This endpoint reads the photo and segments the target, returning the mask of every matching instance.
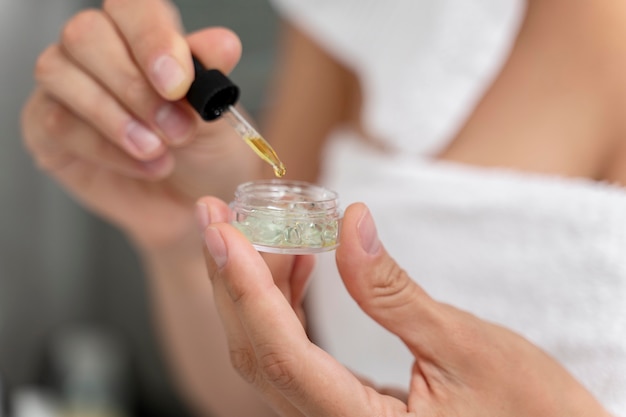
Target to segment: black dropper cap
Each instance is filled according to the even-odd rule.
[[[193,58],[195,74],[195,78],[186,95],[188,101],[204,120],[211,121],[219,118],[224,111],[230,106],[235,104],[239,97],[239,88],[227,77],[223,73],[216,69],[207,70],[202,65],[194,56]]]

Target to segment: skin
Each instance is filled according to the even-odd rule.
[[[625,86],[619,74],[626,64],[625,57],[626,48],[619,40],[623,33],[623,20],[626,16],[626,8],[620,2],[602,2],[598,4],[554,0],[546,2],[530,1],[527,14],[508,61],[463,128],[440,157],[459,162],[483,166],[501,166],[523,171],[570,177],[579,177],[623,183],[626,178],[616,173],[624,163],[623,145],[624,123],[619,110],[626,96]]]
[[[570,375],[546,354],[519,336],[504,328],[482,321],[472,315],[431,299],[385,250],[377,235],[373,220],[364,204],[356,203],[346,210],[341,229],[342,243],[336,252],[337,265],[346,288],[365,313],[402,340],[415,357],[406,401],[381,393],[373,387],[365,384],[342,365],[310,341],[290,301],[302,288],[299,274],[293,274],[295,284],[288,295],[277,286],[269,268],[243,235],[226,222],[229,215],[227,204],[213,198],[203,200],[215,222],[203,229],[206,246],[207,267],[214,287],[215,302],[225,327],[233,366],[285,417],[360,416],[533,416],[609,416],[599,403]]]
[[[176,9],[166,0],[105,0],[101,9],[86,10],[69,19],[57,42],[41,53],[35,68],[36,87],[22,112],[23,139],[37,164],[86,207],[127,233],[144,262],[163,341],[176,379],[189,401],[200,413],[229,416],[270,416],[274,413],[229,366],[229,350],[213,298],[215,292],[208,281],[194,214],[195,206],[202,225],[222,221],[220,203],[198,199],[205,194],[229,200],[236,184],[272,174],[224,122],[202,123],[183,99],[192,78],[191,52],[206,65],[228,73],[238,61],[242,49],[236,34],[219,27],[184,35]],[[463,127],[437,158],[487,167],[502,166],[523,171],[624,183],[626,179],[623,138],[624,124],[618,110],[624,108],[624,20],[626,9],[619,1],[596,2],[530,1],[526,16],[508,60]],[[318,176],[321,150],[327,133],[339,124],[351,125],[376,147],[376,138],[368,138],[360,120],[360,89],[356,76],[295,28],[286,25],[272,93],[272,107],[261,128],[288,168],[287,177],[314,181]],[[303,323],[300,288],[312,265],[311,258],[265,257],[276,283]],[[513,350],[520,349],[536,367],[517,371],[552,369],[564,394],[580,390],[556,366],[517,337],[484,322],[484,341],[488,346],[503,331]],[[450,326],[477,328],[482,323],[461,313],[449,312]],[[239,245],[263,275],[267,273],[238,238],[224,230],[226,244]],[[504,389],[522,389],[498,373],[484,381]],[[261,388],[263,395],[282,409],[283,392]],[[216,287],[239,277],[231,272],[213,281]],[[487,391],[467,382],[476,389],[462,392],[470,399]],[[140,132],[154,143],[131,141]],[[226,314],[218,302],[223,317],[236,317],[237,311]],[[492,348],[503,354],[508,351],[496,343]],[[347,380],[352,380],[343,370],[333,369]],[[401,334],[402,330],[390,325],[389,330]],[[417,360],[423,354],[415,345]],[[573,399],[561,396],[563,404]]]
[[[170,4],[163,1],[105,1],[102,10],[89,10],[79,13],[67,22],[57,44],[52,45],[41,54],[35,68],[36,88],[23,110],[22,122],[25,143],[39,166],[53,177],[84,205],[123,230],[135,244],[145,266],[165,349],[172,363],[172,371],[189,403],[203,414],[241,416],[270,416],[274,414],[235,373],[229,365],[227,349],[220,324],[211,300],[212,290],[207,280],[193,211],[196,198],[207,193],[224,197],[231,195],[236,183],[261,175],[259,160],[224,122],[202,123],[182,98],[192,80],[191,51],[208,67],[218,68],[227,73],[235,66],[242,51],[237,37],[227,29],[213,28],[183,37],[178,16]],[[155,64],[164,54],[181,63],[182,79],[165,87],[159,86],[152,74]],[[127,130],[138,122],[153,131],[158,139],[158,148],[141,155],[127,140]],[[158,115],[163,106],[174,106],[181,114],[182,124],[169,135],[158,128]]]

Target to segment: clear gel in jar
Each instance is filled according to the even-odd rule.
[[[249,182],[240,185],[236,190],[234,199],[230,206],[234,214],[232,224],[240,230],[251,242],[256,249],[264,252],[290,254],[310,254],[333,250],[339,245],[339,231],[342,214],[339,204],[337,192],[306,182],[275,179]]]

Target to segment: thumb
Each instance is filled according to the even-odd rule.
[[[378,238],[375,224],[367,207],[361,203],[356,203],[346,209],[341,230],[341,243],[336,252],[337,267],[348,291],[364,312],[388,330],[400,337],[415,354],[421,351],[434,349],[441,338],[435,336],[432,331],[439,332],[442,328],[441,306],[419,287],[385,250]]]
[[[228,29],[219,27],[214,27],[191,33],[187,38],[191,51],[202,63],[206,68],[213,69],[218,69],[226,74],[230,73],[239,61],[242,51],[242,46],[240,40],[235,33]]]

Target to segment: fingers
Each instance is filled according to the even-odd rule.
[[[216,27],[199,31],[191,34],[187,37],[187,41],[193,53],[202,63],[207,68],[218,69],[226,74],[231,72],[241,57],[242,47],[240,40],[235,33],[225,28]]]
[[[161,97],[150,83],[134,60],[127,46],[127,40],[121,37],[119,31],[114,22],[105,14],[96,10],[90,10],[77,14],[65,27],[62,38],[62,49],[77,66],[105,89],[127,110],[151,130],[158,133],[171,145],[177,145],[187,142],[193,135],[196,129],[195,116],[190,107],[182,102],[171,102]]]
[[[174,164],[172,156],[168,153],[159,158],[149,161],[139,161],[131,157],[82,120],[77,117],[64,106],[38,90],[33,95],[24,108],[22,116],[22,124],[25,142],[41,168],[54,174],[65,165],[62,155],[70,155],[74,158],[79,158],[130,177],[149,180],[162,178],[170,173]],[[40,123],[30,123],[36,119]]]
[[[263,254],[263,258],[269,269],[276,285],[290,302],[296,312],[304,324],[304,313],[301,307],[308,281],[315,264],[315,258],[312,256],[292,256],[272,254]],[[231,219],[231,213],[229,207],[220,199],[213,197],[204,197],[197,202],[196,216],[200,225],[203,230],[211,223],[218,223],[229,222]]]
[[[237,62],[241,54],[241,45],[237,36],[232,32],[223,28],[217,28],[200,31],[185,39],[182,35],[182,28],[178,12],[171,2],[163,0],[106,0],[104,4],[104,11],[110,16],[129,48],[133,58],[161,96],[169,100],[178,100],[185,95],[193,79],[194,73],[191,57],[191,51],[209,68],[216,68],[226,73],[230,72]]]
[[[228,343],[231,360],[234,366],[247,382],[252,383],[257,390],[261,392],[269,403],[278,410],[282,410],[283,415],[297,417],[301,415],[283,396],[268,383],[261,378],[255,378],[255,357],[253,347],[236,312],[235,306],[226,288],[223,280],[212,279],[214,299],[224,326],[226,337]],[[219,199],[212,197],[204,197],[197,202],[196,215],[204,236],[208,240],[214,231],[209,225],[228,221],[230,217],[230,211],[227,205]],[[214,278],[218,268],[212,256],[208,255],[205,247],[205,254],[209,276]]]
[[[227,204],[215,197],[207,196],[198,200],[196,207],[196,216],[201,229],[203,232],[211,223],[228,223],[231,219],[231,212]]]
[[[311,274],[315,265],[315,257],[311,255],[312,256],[296,256],[294,261],[292,270],[290,274],[290,299],[292,306],[301,306]]]
[[[264,253],[262,255],[272,274],[275,284],[290,302],[294,310],[305,327],[306,319],[304,309],[302,304],[308,282],[315,264],[315,257],[311,255],[303,255],[291,256],[280,254],[274,254]]]
[[[372,410],[368,395],[369,389],[364,387],[350,372],[310,342],[298,318],[294,313],[289,302],[275,285],[271,273],[264,261],[242,234],[229,225],[224,223],[210,225],[204,232],[207,249],[207,263],[215,290],[216,301],[224,322],[232,355],[233,364],[247,381],[252,383],[279,409],[286,415],[293,415],[294,407],[307,416],[341,415],[350,416],[369,415]]]
[[[225,325],[234,366],[248,381],[256,386],[274,406],[286,416],[359,416],[458,415],[460,410],[469,410],[470,414],[481,415],[490,410],[500,413],[535,415],[540,411],[561,409],[564,396],[537,395],[546,392],[566,393],[567,398],[577,398],[574,408],[601,411],[601,407],[586,391],[549,357],[516,335],[432,300],[403,272],[386,252],[377,237],[375,226],[367,208],[360,203],[346,209],[342,229],[342,242],[337,253],[338,266],[348,290],[365,311],[390,330],[404,339],[416,356],[407,404],[390,396],[381,395],[363,384],[352,374],[309,341],[289,302],[275,284],[267,265],[242,234],[226,223],[212,224],[204,230],[207,259],[217,305]],[[462,337],[447,337],[451,328],[458,324],[479,336],[480,349],[469,349]],[[214,218],[226,218],[223,204]],[[430,349],[431,360],[424,360],[422,355]],[[405,396],[394,390],[387,394]],[[537,373],[536,369],[549,369],[544,373]],[[465,358],[455,362],[446,358]],[[522,358],[514,362],[509,358]]]
[[[445,330],[447,324],[442,318],[443,311],[436,302],[429,297],[387,253],[378,238],[376,228],[369,210],[363,204],[357,203],[347,208],[342,224],[341,235],[341,244],[336,252],[337,266],[347,288],[351,295],[364,311],[383,326],[403,339],[409,347],[422,349],[421,354],[434,351],[448,340]]]
[[[188,43],[184,37],[177,12],[170,2],[163,0],[111,0],[104,2],[103,10],[87,10],[79,13],[64,26],[60,44],[49,47],[38,59],[35,71],[38,89],[31,99],[31,109],[23,111],[23,126],[36,126],[26,138],[29,145],[36,144],[36,149],[62,149],[74,157],[84,158],[119,174],[142,178],[161,178],[172,171],[173,163],[168,147],[186,144],[196,136],[200,120],[185,100],[181,100],[192,80],[191,48],[206,64],[228,72],[234,67],[241,53],[241,46],[235,34],[223,28],[208,29],[191,35]],[[45,166],[59,165],[62,158],[51,158],[47,152]],[[34,108],[37,112],[45,118],[36,118]],[[38,157],[43,161],[44,155],[39,153]]]
[[[280,289],[286,299],[290,301],[292,307],[304,326],[306,322],[302,303],[308,281],[315,264],[315,258],[312,256],[293,256],[270,254],[264,254],[263,258],[270,271],[276,286]],[[222,201],[214,197],[204,197],[198,201],[197,205],[196,216],[200,225],[203,230],[211,223],[216,223],[229,222],[231,218],[231,213],[229,207]],[[215,270],[212,267],[210,271]]]
[[[110,96],[105,88],[75,65],[56,47],[50,47],[39,59],[36,72],[36,79],[43,89],[50,95],[63,104],[80,118],[86,121],[101,134],[136,158],[142,160],[154,159],[163,154],[166,149],[160,138],[143,124],[130,115],[121,104]]]
[[[109,15],[124,39],[129,46],[132,56],[152,84],[163,97],[169,100],[177,100],[183,97],[189,88],[193,79],[193,67],[190,50],[182,34],[182,29],[177,11],[172,4],[165,0],[105,0],[103,4],[104,11]]]

